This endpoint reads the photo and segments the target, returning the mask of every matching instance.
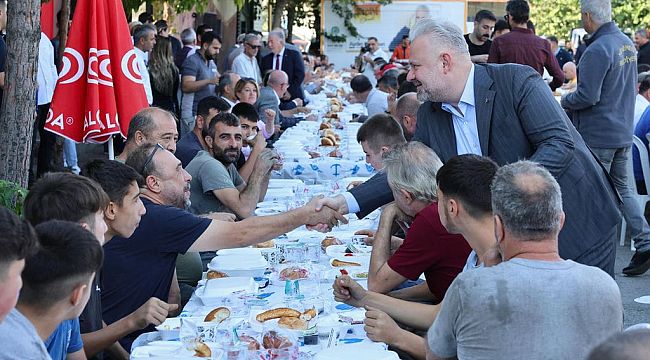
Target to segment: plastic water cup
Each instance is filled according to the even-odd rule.
[[[320,244],[310,243],[311,244],[306,244],[305,249],[306,247],[305,255],[307,260],[313,263],[319,263],[320,261],[321,249]]]

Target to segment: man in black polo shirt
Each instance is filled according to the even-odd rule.
[[[105,259],[101,281],[103,317],[107,323],[112,323],[132,312],[150,297],[164,298],[168,295],[174,273],[177,255],[190,251],[212,251],[224,248],[243,247],[272,239],[302,225],[325,224],[332,228],[339,220],[346,221],[338,212],[326,208],[316,213],[316,199],[303,207],[279,215],[249,218],[238,222],[221,221],[223,214],[209,214],[204,217],[194,215],[184,210],[188,205],[191,176],[183,169],[180,161],[170,152],[158,145],[145,144],[132,152],[125,163],[143,175],[144,181],[140,196],[147,211],[134,233],[128,238],[115,236],[105,247]],[[142,332],[153,331],[153,326],[126,335],[120,342],[125,349],[130,349],[132,343]]]
[[[476,13],[474,21],[474,27],[472,32],[464,35],[465,41],[467,42],[472,62],[477,63],[486,63],[491,45],[490,36],[494,28],[497,19],[491,11],[485,10],[481,10]]]

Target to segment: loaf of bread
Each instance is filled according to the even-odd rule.
[[[277,322],[280,327],[289,329],[294,330],[306,330],[308,325],[308,321],[306,321],[300,318],[296,317],[283,317]]]
[[[333,144],[336,145],[337,145],[337,141],[334,135],[333,134],[329,134],[323,137],[326,137],[324,138],[330,139]]]
[[[209,312],[206,316],[204,320],[204,322],[215,322],[220,323],[230,317],[230,311],[228,308],[222,307],[218,307]]]
[[[207,279],[211,279],[224,278],[229,276],[226,273],[218,271],[212,270],[211,270],[207,272],[206,277]]]
[[[297,318],[300,317],[301,313],[295,309],[287,308],[281,307],[283,308],[277,308],[265,311],[261,313],[256,316],[256,320],[260,322],[264,322],[268,320],[285,317],[293,317]]]
[[[332,245],[341,245],[342,243],[340,240],[335,237],[331,236],[327,236],[321,243],[321,248],[324,250],[328,247]]]
[[[326,137],[322,137],[321,140],[321,146],[333,146],[336,144],[330,138]]]
[[[274,240],[267,240],[269,241],[262,242],[255,245],[255,247],[260,248],[271,248],[275,246],[275,244]]]
[[[194,347],[195,352],[194,356],[204,358],[208,358],[212,356],[211,350],[205,343],[198,341],[197,341]]]
[[[317,311],[313,308],[312,308],[305,311],[301,314],[300,318],[306,321],[309,321],[317,316]]]
[[[337,259],[334,259],[331,264],[335,267],[355,266],[361,266],[361,264],[354,262],[341,261]]]

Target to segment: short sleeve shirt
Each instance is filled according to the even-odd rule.
[[[597,268],[576,263],[572,261],[541,261],[515,258],[497,265],[461,273],[450,286],[435,320],[428,333],[428,343],[432,353],[441,358],[476,359],[585,359],[591,349],[613,334],[621,331],[623,323],[623,311],[620,292],[616,283],[608,274]]]
[[[194,76],[196,81],[210,79],[216,77],[218,72],[215,63],[211,60],[206,64],[205,58],[197,51],[185,60],[180,71],[182,76]],[[196,116],[198,104],[203,98],[210,96],[215,96],[215,85],[209,84],[194,93],[192,111],[192,115]]]
[[[192,177],[190,189],[191,193],[190,199],[191,201],[190,211],[196,214],[203,214],[211,212],[232,212],[214,194],[212,191],[239,187],[244,182],[233,163],[226,166],[205,151],[200,151],[194,159],[189,164],[186,169]]]
[[[49,353],[53,360],[66,360],[67,355],[83,349],[83,344],[80,333],[79,323],[79,319],[73,319],[71,320],[66,320],[61,323],[44,343]]]
[[[183,135],[176,145],[176,151],[174,154],[181,162],[183,167],[186,168],[199,151],[203,150],[203,147],[195,133],[191,131],[184,135]]]
[[[210,219],[198,217],[182,209],[176,207],[156,204],[145,198],[141,198],[147,212],[142,218],[138,227],[130,238],[115,237],[104,246],[105,256],[101,279],[101,298],[104,322],[110,324],[132,313],[153,296],[165,301],[167,300],[175,268],[176,258],[179,253],[185,253],[191,246],[206,230],[211,223]],[[154,331],[154,326],[149,326],[142,330],[130,334],[120,341],[123,347],[128,351],[133,340],[143,332]]]
[[[32,323],[14,307],[0,324],[0,360],[13,360],[17,359],[24,360],[52,360],[46,348]]]
[[[481,45],[476,45],[472,43],[469,37],[469,34],[465,34],[464,37],[469,49],[470,56],[481,55],[489,55],[490,50],[492,43],[491,39],[486,41]]]
[[[90,295],[88,303],[79,317],[79,326],[81,334],[91,333],[99,330],[103,328],[102,318],[101,295],[99,284],[99,279],[102,274],[98,271],[93,281]],[[91,358],[93,360],[99,360],[103,359],[103,353],[100,352]]]
[[[462,270],[471,251],[471,248],[465,239],[460,235],[449,234],[439,220],[437,203],[435,202],[418,213],[407,232],[406,237],[403,243],[388,261],[390,268],[410,280],[416,280],[423,272],[429,288],[439,303],[444,297],[447,289],[454,279]]]
[[[367,113],[368,117],[378,114],[383,113],[388,110],[388,94],[384,92],[377,89],[373,88],[368,95],[365,105],[367,109]]]

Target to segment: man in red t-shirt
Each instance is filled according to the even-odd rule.
[[[387,293],[398,298],[415,301],[432,301],[436,303],[442,300],[448,287],[464,266],[471,248],[462,236],[448,233],[440,221],[436,200],[437,188],[435,180],[437,171],[443,165],[437,155],[429,148],[418,142],[411,142],[388,153],[382,161],[396,202],[383,208],[378,229],[374,238],[368,277],[368,290],[381,293]],[[404,228],[406,235],[405,240],[392,256],[390,245],[392,227],[395,222]],[[395,291],[391,291],[408,279],[416,281],[423,272],[427,282]],[[414,218],[410,226],[406,225],[410,218]]]

